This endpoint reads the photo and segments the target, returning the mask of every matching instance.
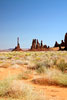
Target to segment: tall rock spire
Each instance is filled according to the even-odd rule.
[[[19,37],[17,37],[17,46],[19,43]]]
[[[20,47],[19,41],[19,37],[17,37],[17,46],[11,51],[22,51],[22,49]]]

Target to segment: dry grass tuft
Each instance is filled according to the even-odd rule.
[[[10,88],[9,95],[10,97],[15,98],[20,98],[21,99],[22,98],[24,100],[45,100],[45,98],[41,96],[44,96],[39,94],[41,93],[42,95],[41,91],[40,93],[37,93],[33,87],[27,84],[22,81],[15,81],[17,80],[13,81],[13,82]],[[40,95],[40,96],[39,97],[39,95]]]
[[[44,74],[43,75],[41,78],[39,78],[32,80],[33,83],[41,85],[55,85],[67,87],[67,74],[66,73],[62,73],[61,71],[54,69],[48,69],[48,71]]]
[[[34,87],[31,86],[27,84],[22,81],[18,80],[2,80],[4,81],[0,81],[0,97],[6,97],[10,99],[8,100],[14,100],[12,99],[19,100],[45,100],[45,99],[42,93],[40,92],[36,92],[34,88]]]

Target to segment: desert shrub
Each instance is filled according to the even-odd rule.
[[[66,64],[64,60],[60,60],[60,61],[57,65],[57,66],[61,71],[65,71],[65,70],[67,67],[67,62]]]
[[[6,96],[7,92],[9,91],[9,87],[11,83],[12,79],[6,79],[4,80],[0,80],[0,96]]]
[[[33,89],[35,88],[31,86],[27,84],[26,84],[23,82],[19,80],[4,80],[0,81],[0,97],[5,97],[10,98],[6,100],[44,100],[44,97],[41,96],[43,96],[41,92],[37,92]]]
[[[56,77],[57,83],[61,86],[66,86],[67,88],[67,74],[62,74],[58,77],[59,76]]]
[[[32,75],[32,71],[30,70],[26,70],[28,71],[25,71],[17,75],[17,79],[22,80],[22,79],[26,80],[32,78],[31,73]]]
[[[37,73],[45,73],[47,67],[42,63],[37,63],[36,67],[37,65],[36,69]]]
[[[67,74],[61,72],[61,71],[54,69],[50,69],[46,70],[46,73],[44,74],[43,75],[41,78],[36,78],[33,80],[32,81],[33,83],[43,85],[55,85],[67,87]]]
[[[38,96],[41,95],[34,90],[34,89],[35,88],[29,85],[24,83],[25,82],[19,81],[14,80],[10,88],[9,93],[9,97],[16,98],[16,99],[19,98],[17,99],[28,100],[43,100],[45,99],[41,96],[42,97]],[[41,94],[42,94],[42,93],[41,92]]]
[[[54,70],[52,71],[50,76],[52,81],[58,85],[62,86],[66,86],[67,88],[67,74],[57,70]]]
[[[54,59],[53,62],[54,65],[57,65],[57,59]]]
[[[46,59],[46,60],[35,63],[37,64],[35,65],[37,70],[41,73],[45,71],[45,68],[47,68],[47,69],[53,66],[53,61],[51,59],[50,61]]]
[[[31,56],[31,54],[32,53],[28,52],[24,55],[27,56]]]
[[[44,66],[39,66],[39,68],[37,70],[38,73],[44,73],[45,71]]]

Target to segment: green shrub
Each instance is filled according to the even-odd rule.
[[[42,65],[44,64],[39,63],[37,65],[36,71],[39,73],[45,73],[46,68],[47,67]]]

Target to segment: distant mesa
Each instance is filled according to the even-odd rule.
[[[19,36],[17,39],[17,46],[11,51],[22,51],[22,49],[20,47],[19,40]]]
[[[33,51],[45,51],[50,50],[49,46],[45,45],[43,45],[43,41],[41,39],[41,43],[39,43],[38,39],[33,39],[32,41],[32,45],[30,50]]]
[[[56,40],[54,47],[59,47],[59,50],[67,50],[67,33],[66,33],[64,38],[64,42],[62,39],[60,45]]]

